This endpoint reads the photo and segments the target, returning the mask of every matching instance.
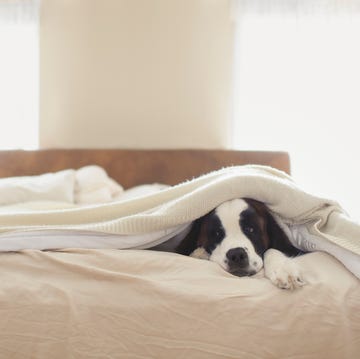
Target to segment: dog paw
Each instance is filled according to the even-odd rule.
[[[292,290],[299,288],[305,285],[306,283],[302,277],[297,267],[292,264],[291,265],[287,264],[286,266],[275,269],[270,273],[268,273],[268,277],[274,285],[281,289],[285,289]]]
[[[193,251],[190,255],[190,257],[201,259],[209,260],[209,255],[203,247],[199,247]]]
[[[300,269],[296,262],[292,258],[288,258],[280,252],[276,251],[277,252],[271,252],[266,255],[264,263],[265,275],[274,285],[281,289],[294,290],[303,286],[307,283],[306,282],[303,277]]]

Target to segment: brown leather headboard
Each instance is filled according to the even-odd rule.
[[[226,166],[248,164],[259,164],[268,165],[290,173],[290,163],[288,154],[284,152],[238,151],[230,150],[133,150],[111,149],[53,149],[49,150],[27,151],[16,150],[10,151],[0,151],[0,177],[4,177],[28,175],[34,175],[71,168],[76,169],[86,165],[95,164],[105,168],[110,176],[127,188],[139,184],[159,182],[172,185],[194,177]]]

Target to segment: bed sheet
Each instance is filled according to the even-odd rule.
[[[255,277],[236,277],[224,271],[215,263],[170,253],[139,250],[102,250],[70,249],[64,251],[52,252],[29,250],[13,253],[0,253],[0,357],[13,358],[110,358],[279,358],[360,358],[360,289],[357,279],[334,258],[325,253],[317,252],[296,258],[304,268],[309,284],[293,292],[281,290],[275,287],[260,273]]]

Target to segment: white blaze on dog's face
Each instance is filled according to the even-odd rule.
[[[215,213],[219,220],[215,225],[220,227],[222,232],[223,238],[210,255],[209,260],[213,261],[219,264],[225,269],[232,273],[243,272],[238,274],[254,274],[260,270],[263,266],[263,261],[260,255],[256,253],[254,245],[248,235],[253,233],[256,229],[253,223],[249,223],[245,226],[241,225],[243,215],[249,208],[248,204],[243,200],[237,199],[235,200],[226,202],[216,208]]]
[[[209,255],[209,260],[216,262],[226,270],[234,275],[243,276],[253,275],[259,271],[263,266],[263,256],[269,245],[269,238],[266,229],[266,217],[265,212],[251,201],[240,199],[235,199],[224,203],[220,205],[206,216],[201,227],[198,245],[204,248]]]

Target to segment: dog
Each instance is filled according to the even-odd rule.
[[[292,245],[288,237],[271,214],[266,205],[253,199],[244,198],[227,201],[221,204],[209,213],[195,221],[188,235],[180,242],[175,251],[181,254],[197,258],[206,259],[218,263],[223,269],[236,276],[252,276],[264,268],[264,274],[273,284],[282,289],[296,289],[306,284],[300,269],[293,257],[300,255],[304,253]]]

